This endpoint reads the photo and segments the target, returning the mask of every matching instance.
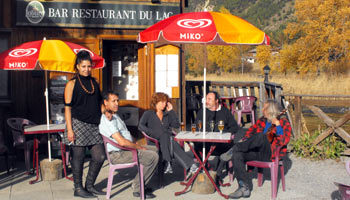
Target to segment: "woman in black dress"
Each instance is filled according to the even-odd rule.
[[[180,124],[172,105],[169,101],[169,96],[161,92],[152,94],[151,105],[151,110],[146,111],[142,116],[140,120],[139,126],[139,130],[144,132],[148,135],[158,140],[160,144],[160,150],[163,158],[167,163],[165,173],[172,173],[172,168],[171,163],[172,159],[172,155],[174,155],[174,158],[187,170],[191,168],[191,172],[195,172],[198,167],[194,162],[192,157],[184,152],[184,151],[178,143],[173,140],[172,136],[172,132],[171,128],[179,128]],[[171,144],[173,148],[171,153]]]
[[[105,159],[105,152],[102,138],[99,132],[99,126],[101,115],[101,102],[102,98],[100,93],[99,86],[95,79],[91,76],[92,60],[88,51],[81,51],[77,53],[75,64],[76,76],[66,84],[64,95],[66,128],[63,141],[71,146],[72,158],[71,163],[74,182],[74,196],[77,196],[85,198],[92,198],[96,197],[94,194],[100,195],[104,193],[94,188],[94,184]],[[92,159],[89,164],[89,168],[84,189],[82,183],[83,168],[86,146],[90,150]]]

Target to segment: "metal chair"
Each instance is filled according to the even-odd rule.
[[[13,146],[16,150],[17,149],[19,148],[24,150],[24,152],[25,166],[28,173],[30,172],[30,150],[33,146],[33,140],[27,140],[24,134],[24,126],[31,125],[35,125],[35,123],[30,121],[31,120],[20,118],[10,118],[6,120],[8,125],[11,129],[13,140]],[[35,164],[33,160],[33,169]]]
[[[158,167],[158,171],[159,185],[162,189],[163,187],[163,173],[164,175],[163,167],[164,167],[162,158],[160,157]],[[145,132],[141,131],[143,136],[146,138],[147,143],[152,142],[154,143],[158,150],[159,154],[161,157],[160,145],[158,140],[152,137],[148,136]],[[185,181],[187,176],[187,172],[185,168],[184,170],[184,181]],[[184,143],[183,142],[179,144],[182,148],[184,147]],[[173,131],[173,135],[177,135],[174,133]]]
[[[111,190],[113,181],[114,173],[115,170],[119,169],[130,168],[136,166],[137,166],[139,172],[140,184],[140,191],[141,195],[140,196],[141,200],[144,200],[144,188],[143,169],[143,165],[139,163],[138,158],[138,154],[136,149],[123,147],[118,144],[107,137],[102,135],[101,135],[103,139],[104,144],[107,157],[107,158],[109,162],[109,173],[108,177],[107,190],[106,199],[110,199]],[[107,145],[108,143],[120,149],[122,149],[128,151],[132,151],[133,157],[133,161],[132,163],[118,164],[112,164],[111,162],[109,153],[107,149]]]
[[[240,127],[242,124],[241,122],[242,114],[251,115],[252,119],[252,124],[255,124],[255,115],[254,104],[257,98],[254,96],[240,96],[242,97],[237,97],[231,105],[231,111],[233,116],[235,112],[236,114],[237,112],[237,122]]]
[[[277,196],[278,170],[279,166],[280,168],[281,174],[281,178],[283,191],[285,191],[285,185],[284,168],[283,163],[280,159],[280,151],[282,147],[283,146],[279,146],[276,151],[275,154],[275,160],[272,162],[254,161],[250,161],[246,162],[246,165],[249,166],[257,167],[258,169],[258,186],[261,187],[263,182],[263,175],[262,171],[259,170],[259,168],[270,168],[271,178],[271,199],[275,200]]]

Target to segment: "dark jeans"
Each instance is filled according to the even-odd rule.
[[[219,156],[224,153],[228,151],[233,145],[232,141],[231,143],[205,143],[205,148],[206,156],[209,151],[211,146],[214,145],[216,146],[212,154],[214,156]],[[226,166],[226,162],[220,161],[220,159],[217,159],[213,161],[215,162],[211,162],[211,164],[210,168],[216,171],[221,177],[221,173]],[[198,142],[194,143],[194,148],[197,154],[200,158],[202,157],[201,155],[203,152],[203,143],[201,142]]]
[[[250,186],[251,186],[251,181],[248,176],[248,172],[246,170],[246,165],[245,167],[247,161],[255,160],[262,161],[270,161],[271,153],[271,145],[268,141],[266,135],[261,133],[257,133],[247,140],[241,143],[237,143],[233,149],[233,158],[232,156],[233,163],[233,167],[234,173],[238,181],[242,181]]]
[[[171,133],[166,132],[158,137],[153,136],[155,135],[151,135],[151,137],[154,137],[159,141],[160,145],[160,150],[162,157],[165,161],[171,162],[173,157],[176,160],[186,169],[190,168],[192,164],[194,164],[193,158],[183,150],[179,144],[170,136]]]

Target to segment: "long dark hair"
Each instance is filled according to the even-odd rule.
[[[74,68],[77,74],[78,72],[77,65],[81,63],[82,61],[86,60],[91,62],[92,65],[92,59],[89,52],[84,50],[82,50],[80,51],[76,54],[75,65],[74,63]]]

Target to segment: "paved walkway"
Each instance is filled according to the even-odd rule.
[[[290,156],[290,159],[285,159],[286,175],[286,191],[284,192],[279,184],[278,199],[335,199],[337,189],[333,182],[336,181],[350,185],[350,180],[345,170],[344,161],[338,162],[328,160],[315,162]],[[35,177],[24,174],[23,162],[15,164],[18,168],[12,169],[12,174],[8,175],[1,168],[0,181],[0,200],[49,200],[80,199],[73,197],[73,182],[66,179],[62,179],[55,181],[41,181],[32,185],[27,182]],[[224,199],[216,193],[205,195],[195,194],[190,191],[180,196],[174,196],[174,192],[184,189],[179,183],[183,178],[183,171],[179,165],[175,164],[174,169],[174,174],[165,174],[165,187],[162,189],[156,189],[154,193],[157,197],[156,199],[166,200],[175,199],[181,200],[214,199]],[[131,186],[131,182],[137,169],[121,170],[115,174],[111,199],[139,199],[132,196]],[[258,200],[265,199],[270,199],[271,191],[271,185],[269,180],[264,182],[262,187],[257,187],[257,179],[253,178],[253,185],[254,189],[250,199],[254,199]],[[106,190],[107,179],[108,175],[108,165],[106,161],[98,177],[96,187],[101,189]],[[223,193],[228,194],[237,188],[237,183],[235,180],[231,187],[222,188]],[[157,180],[155,177],[151,182],[152,187],[156,187]],[[96,199],[105,199],[105,196],[100,196]],[[85,168],[84,177],[87,175],[87,168]]]

